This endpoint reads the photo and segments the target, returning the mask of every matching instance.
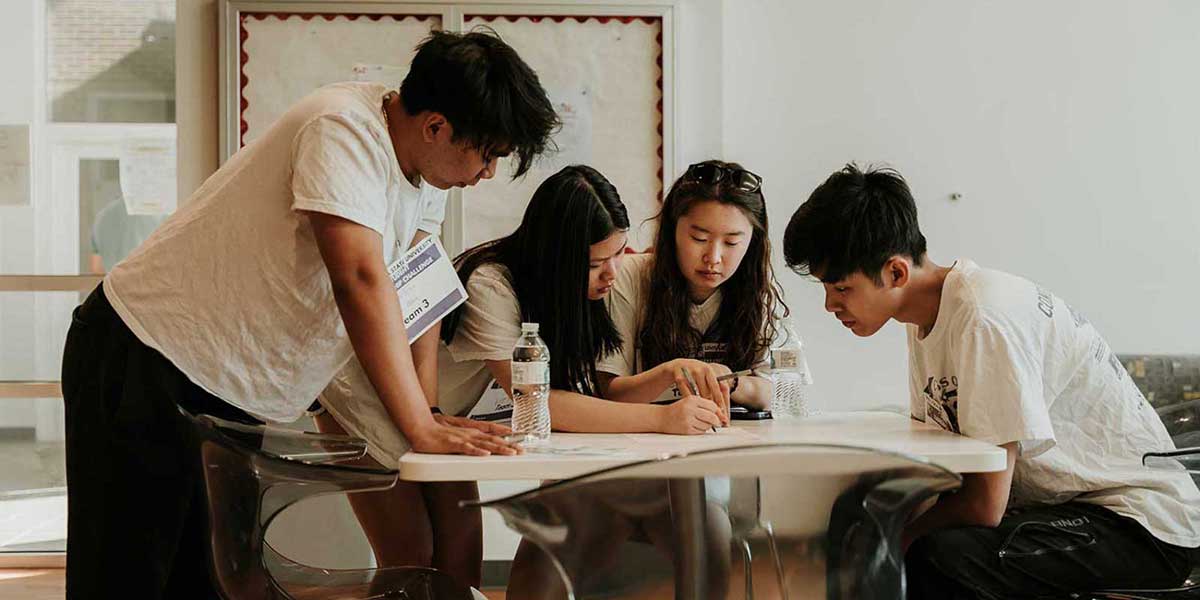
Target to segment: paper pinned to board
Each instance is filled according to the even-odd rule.
[[[409,66],[397,66],[380,64],[360,63],[355,63],[351,70],[352,80],[358,82],[367,82],[380,83],[398,87],[409,71]]]
[[[593,105],[591,92],[585,87],[578,87],[565,90],[552,90],[550,94],[552,104],[562,123],[561,127],[552,138],[558,151],[546,154],[547,165],[556,170],[566,166],[578,164],[591,165],[593,157]]]
[[[29,125],[0,125],[0,205],[30,205],[30,150]]]
[[[639,454],[627,449],[564,443],[556,442],[552,433],[548,442],[536,445],[521,446],[526,454],[566,456],[597,456],[631,458],[640,458]]]
[[[122,194],[128,215],[160,215],[173,213],[177,205],[176,166],[176,148],[175,137],[165,138],[131,138],[123,142],[119,158],[119,175]]]

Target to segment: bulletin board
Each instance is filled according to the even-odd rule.
[[[319,86],[338,81],[378,81],[397,88],[406,73],[416,45],[434,29],[466,30],[487,26],[497,32],[536,72],[565,124],[553,139],[559,151],[545,155],[523,179],[511,180],[511,165],[502,160],[497,177],[468,189],[451,191],[442,239],[451,253],[512,232],[534,190],[549,175],[568,164],[590,164],[612,181],[627,206],[631,221],[630,246],[641,250],[652,243],[653,227],[642,223],[658,212],[664,189],[673,177],[673,7],[669,5],[606,5],[580,1],[555,4],[336,2],[223,0],[220,7],[221,161],[263,133],[290,105]]]

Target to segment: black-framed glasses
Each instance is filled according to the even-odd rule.
[[[740,191],[751,193],[761,191],[762,178],[758,175],[747,170],[731,168],[711,163],[698,163],[690,166],[685,173],[684,178],[689,181],[694,181],[712,185],[727,181]]]

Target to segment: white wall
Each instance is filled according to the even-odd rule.
[[[676,96],[678,148],[675,173],[681,173],[690,164],[719,156],[722,151],[723,125],[721,118],[722,110],[722,51],[721,0],[680,0],[677,4]]]
[[[1192,175],[1200,159],[1200,79],[1195,76],[1200,47],[1200,4],[1191,0],[1055,1],[867,0],[852,2],[726,0],[723,4],[723,137],[725,154],[764,175],[774,241],[779,245],[789,215],[827,175],[848,161],[885,161],[909,178],[934,260],[945,265],[962,256],[1039,281],[1088,315],[1118,352],[1200,353],[1200,192]],[[854,338],[823,310],[821,288],[781,269],[779,275],[809,346],[818,399],[826,409],[906,404],[904,331],[893,324],[869,340]],[[965,196],[956,204],[947,198],[954,191]]]

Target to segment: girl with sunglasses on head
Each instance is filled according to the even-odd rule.
[[[721,405],[726,425],[730,403],[763,409],[768,403],[772,387],[766,379],[752,375],[717,381],[720,376],[757,367],[765,358],[776,332],[774,318],[788,312],[771,267],[767,215],[760,177],[735,163],[710,160],[692,165],[670,188],[658,218],[659,226],[652,254],[630,256],[613,289],[608,307],[623,341],[620,350],[600,361],[601,387],[607,399],[633,403],[668,402],[693,390]]]
[[[435,390],[426,390],[427,397],[436,399],[439,418],[501,434],[497,426],[463,419],[485,394],[511,394],[511,357],[523,322],[537,322],[550,353],[552,429],[579,432],[658,432],[684,434],[701,434],[720,422],[716,403],[695,396],[671,406],[634,406],[598,399],[596,361],[622,344],[604,301],[621,268],[629,224],[626,209],[610,181],[588,166],[568,166],[546,180],[535,190],[519,227],[509,236],[476,246],[455,259],[457,271],[470,297],[441,323]],[[458,501],[478,498],[475,482],[424,484],[400,482],[391,491],[350,495],[350,500],[381,565],[431,565],[478,587],[482,557],[482,528],[479,510],[458,509]],[[362,368],[353,360],[322,393],[320,401],[330,414],[319,417],[322,431],[344,431],[367,440],[370,457],[392,468],[409,446],[372,389]],[[428,333],[415,343],[427,343]]]

